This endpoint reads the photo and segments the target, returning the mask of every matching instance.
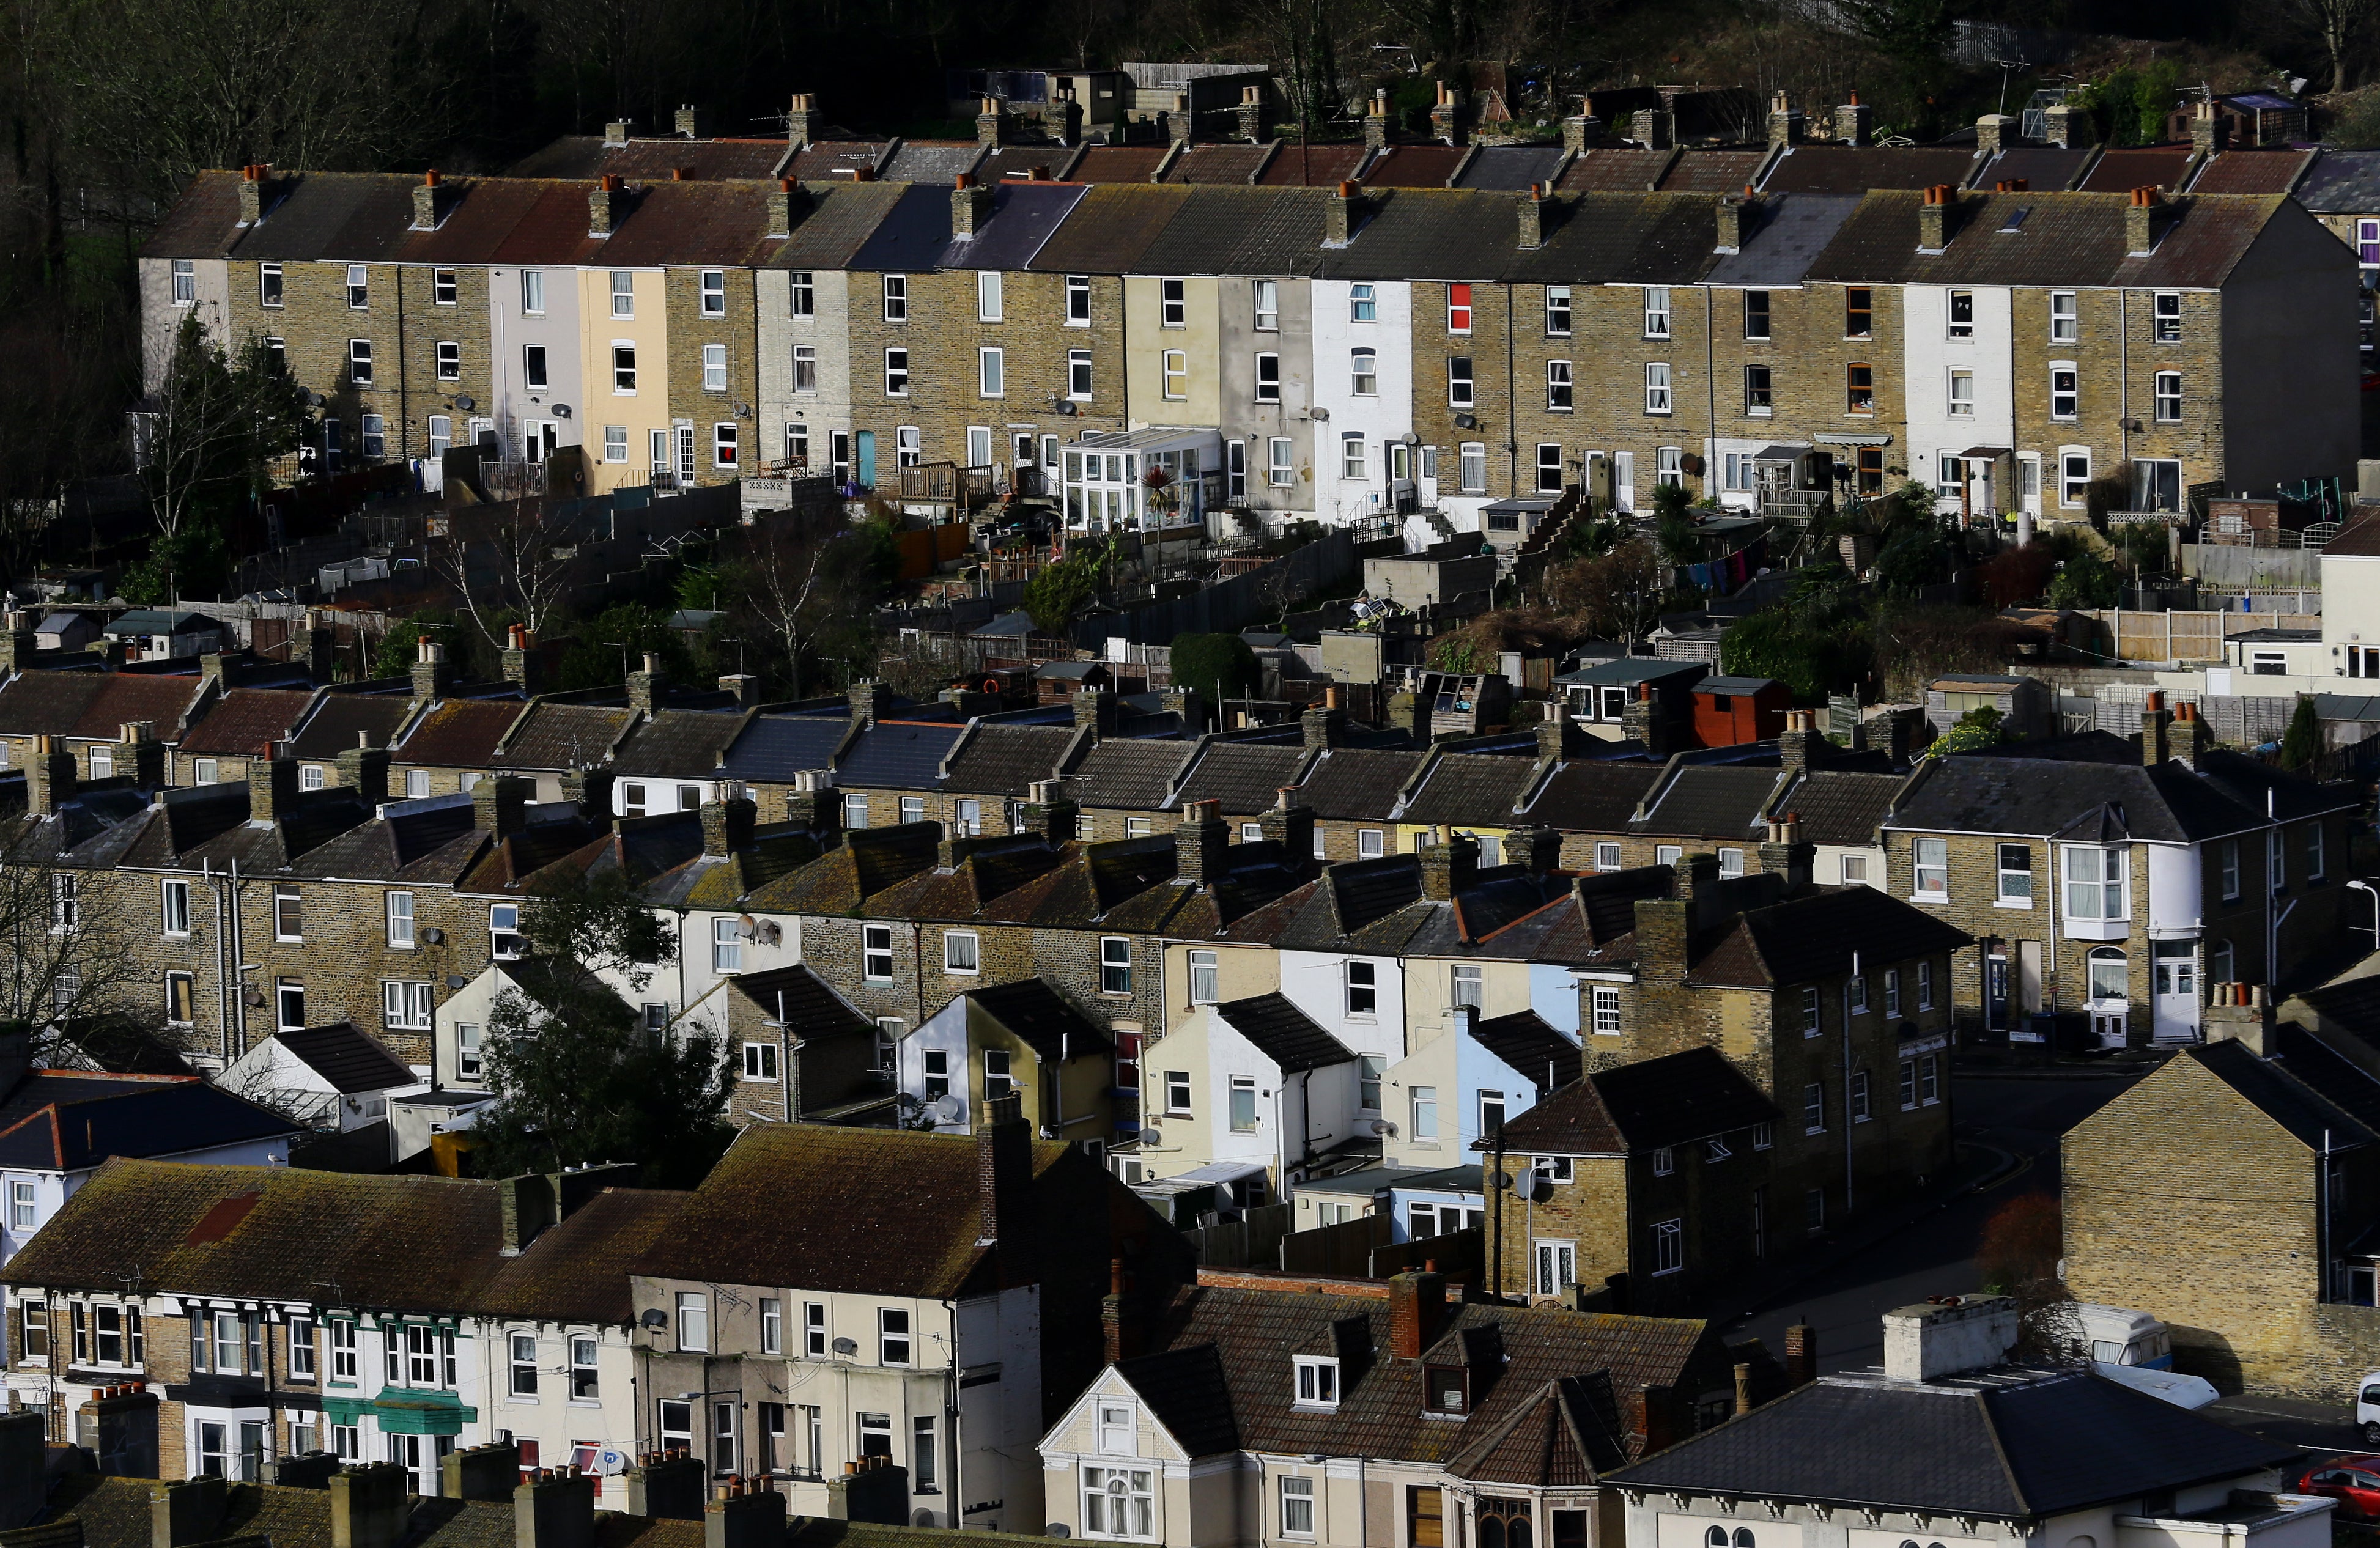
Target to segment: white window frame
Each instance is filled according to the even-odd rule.
[[[415,913],[416,895],[411,891],[393,890],[384,894],[385,940],[390,949],[410,950],[415,949],[417,934]]]
[[[999,399],[1005,396],[1004,347],[1000,346],[979,346],[978,351],[978,396],[985,399]]]
[[[971,931],[945,930],[943,937],[944,973],[952,974],[977,975],[980,974],[980,940],[978,933]]]
[[[2055,344],[2080,343],[2079,293],[2071,291],[2052,291],[2048,297],[2048,342]]]
[[[1644,338],[1649,340],[1671,338],[1672,315],[1670,288],[1664,286],[1647,286],[1643,293]]]
[[[1590,987],[1590,1033],[1598,1035],[1619,1035],[1622,1030],[1622,995],[1618,986],[1598,986]]]
[[[1649,416],[1667,417],[1673,413],[1672,381],[1670,366],[1666,362],[1647,362],[1644,368],[1645,413]]]
[[[1948,841],[1942,838],[1918,837],[1912,841],[1912,898],[1917,901],[1946,901],[1948,897],[1947,885],[1949,873]]]
[[[888,274],[881,276],[882,320],[893,323],[905,323],[909,320],[907,284],[906,274]]]
[[[998,323],[1003,320],[1003,301],[1002,272],[996,268],[977,271],[977,316],[979,322]]]

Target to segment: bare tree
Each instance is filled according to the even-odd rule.
[[[1631,645],[1651,629],[1670,589],[1670,570],[1653,542],[1640,536],[1599,557],[1574,561],[1549,573],[1545,584],[1548,603],[1558,611],[1574,613],[1597,635]]]
[[[208,334],[195,315],[183,320],[160,385],[135,417],[136,459],[159,537],[154,556],[173,581],[181,563],[193,516],[209,502],[244,496],[265,476],[270,463],[298,447],[309,414],[302,394],[275,357],[253,336],[243,343],[234,356]]]
[[[131,891],[109,873],[56,865],[30,846],[16,857],[0,862],[0,951],[7,959],[0,973],[0,1025],[31,1028],[35,1062],[50,1063],[79,1028],[99,1022],[160,1024],[163,1008],[154,1000],[156,980],[151,965],[131,945],[140,937]]]
[[[530,496],[490,505],[461,508],[448,514],[444,532],[430,544],[431,564],[459,594],[465,612],[491,648],[502,649],[505,624],[516,622],[538,635],[556,617],[576,579],[578,530],[543,496]]]
[[[747,530],[744,562],[743,603],[786,657],[790,695],[800,697],[806,655],[826,654],[863,660],[872,657],[874,630],[867,616],[889,576],[892,559],[885,550],[889,534],[872,524],[852,528],[834,514],[785,514],[761,521]]]
[[[2331,68],[2330,92],[2348,91],[2350,59],[2380,6],[2380,0],[2287,0],[2285,9],[2314,35],[2324,50]]]

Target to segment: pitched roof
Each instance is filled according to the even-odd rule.
[[[1078,733],[1074,726],[1008,725],[979,725],[950,758],[945,789],[957,792],[1022,796],[1028,793],[1031,783],[1058,777],[1060,762]]]
[[[189,755],[250,756],[262,756],[266,742],[287,739],[292,727],[316,695],[312,691],[237,687],[228,690],[210,705],[179,743],[179,750]]]
[[[1284,1073],[1303,1071],[1350,1062],[1356,1056],[1293,1003],[1279,993],[1269,993],[1218,1005],[1211,1012],[1249,1041]]]
[[[2220,285],[2263,229],[2288,202],[2283,196],[2210,195],[2171,204],[2152,251],[2135,256],[2127,236],[2128,193],[1965,193],[1949,210],[1949,236],[1941,252],[1920,251],[1915,241],[1920,195],[1914,190],[1870,192],[1810,268],[1809,278],[1824,282],[2210,288]]]
[[[83,739],[116,740],[127,722],[152,721],[157,741],[177,743],[187,717],[214,691],[211,681],[195,675],[151,675],[147,673],[26,671],[0,685],[0,735],[45,734]]]
[[[1576,1155],[1628,1155],[1722,1135],[1776,1120],[1777,1107],[1720,1053],[1710,1047],[1696,1048],[1588,1073],[1585,1079],[1563,1086],[1504,1124],[1503,1140],[1509,1151]],[[1474,1149],[1490,1148],[1484,1139]]]
[[[1787,148],[1760,185],[1763,191],[1857,195],[1872,189],[1920,189],[1939,184],[1964,185],[1976,162],[1975,151],[1965,148],[1900,148],[1807,144]]]
[[[2190,187],[2191,194],[2289,194],[2320,153],[2313,149],[2285,147],[2265,149],[2228,149],[2212,157],[2192,179]]]
[[[194,1295],[244,1299],[313,1296],[315,1284],[336,1285],[334,1296],[346,1305],[399,1308],[458,1308],[498,1260],[498,1188],[484,1182],[425,1177],[372,1177],[283,1167],[208,1166],[116,1159],[103,1167],[0,1272],[7,1283],[96,1288],[116,1286],[124,1264],[139,1264],[146,1285]]]
[[[1298,275],[1313,273],[1322,259],[1325,194],[1309,190],[1266,189],[1225,185],[1197,186],[1139,258],[1142,269],[1163,272]]]
[[[1135,270],[1142,253],[1191,195],[1189,187],[1110,182],[1087,192],[1030,264],[1038,272],[1117,274]],[[1093,148],[1086,152],[1086,161],[1141,154],[1139,148]],[[1102,181],[1087,168],[1078,168],[1075,175],[1086,182]],[[1156,163],[1151,160],[1148,169],[1138,175],[1145,179]]]
[[[747,1126],[687,1199],[673,1229],[660,1236],[638,1264],[638,1274],[734,1284],[794,1285],[821,1290],[947,1300],[967,1286],[986,1254],[977,1138],[808,1124]],[[1070,1147],[1038,1141],[1031,1145],[1034,1175],[1043,1179]]]
[[[415,708],[415,704],[402,695],[371,695],[350,693],[323,694],[289,743],[288,754],[302,759],[328,762],[343,752],[358,746],[358,733],[369,733],[370,746],[388,747]]]
[[[1286,143],[1257,176],[1257,186],[1334,189],[1341,181],[1351,179],[1370,152],[1361,144],[1331,144],[1309,145]]]
[[[522,710],[499,748],[489,755],[486,767],[499,770],[550,770],[598,766],[607,761],[612,747],[635,717],[635,712],[623,706],[601,706],[533,701]]]
[[[2182,1048],[2181,1053],[2224,1082],[2304,1144],[2319,1148],[2371,1143],[2380,1135],[2290,1070],[2259,1058],[2240,1042],[2226,1041]]]
[[[1548,778],[1525,810],[1526,822],[1566,831],[1615,834],[1625,829],[1638,803],[1660,778],[1661,768],[1657,764],[1599,760],[1565,761]]]
[[[304,1127],[231,1092],[188,1076],[90,1075],[79,1071],[44,1070],[25,1078],[0,1107],[0,1164],[28,1169],[72,1172],[99,1165],[111,1156],[169,1156],[237,1143],[301,1134]]]
[[[1366,169],[1362,183],[1368,188],[1446,188],[1468,152],[1463,148],[1444,145],[1411,143],[1388,146]]]
[[[2135,148],[2110,148],[2103,151],[2079,187],[2079,191],[2128,194],[2134,187],[2153,186],[2170,191],[2178,190],[2179,181],[2191,163],[2193,152],[2190,145],[2178,144]]]
[[[2295,189],[2295,198],[2311,211],[2325,213],[2367,213],[2380,211],[2380,150],[2346,150],[2325,147]]]
[[[1325,820],[1384,821],[1395,807],[1399,793],[1419,768],[1427,755],[1419,751],[1336,748],[1325,751],[1314,760],[1299,788],[1300,799]]]
[[[1524,192],[1534,185],[1551,184],[1555,174],[1562,165],[1567,152],[1560,145],[1481,146],[1455,178],[1455,187]]]
[[[343,1021],[318,1027],[280,1031],[271,1040],[324,1080],[335,1091],[346,1095],[420,1083],[418,1077],[382,1043],[349,1022]]]
[[[1099,1028],[1043,978],[1036,977],[969,991],[965,998],[1033,1049],[1041,1059],[1052,1063],[1107,1051],[1114,1046],[1110,1035]]]
[[[1547,1383],[1535,1402],[1515,1409],[1504,1421],[1489,1427],[1446,1466],[1449,1473],[1474,1481],[1543,1489],[1579,1488],[1593,1485],[1601,1474],[1625,1464],[1627,1452],[1621,1423],[1608,1378],[1598,1373],[1587,1376],[1564,1375]]]
[[[1275,806],[1281,788],[1294,785],[1308,754],[1301,743],[1228,742],[1211,739],[1200,744],[1200,752],[1185,772],[1170,804],[1176,805],[1211,799],[1217,801],[1222,815],[1237,816],[1260,813]]]
[[[1448,753],[1440,756],[1397,816],[1402,823],[1505,828],[1515,823],[1517,804],[1537,775],[1538,767],[1530,756]]]
[[[1471,1031],[1473,1038],[1496,1058],[1531,1081],[1541,1081],[1543,1089],[1553,1090],[1578,1080],[1582,1070],[1582,1056],[1579,1045],[1548,1023],[1533,1010],[1525,1010],[1477,1022]]]
[[[1420,1362],[1390,1357],[1390,1303],[1384,1299],[1200,1286],[1181,1293],[1158,1324],[1150,1354],[1117,1369],[1156,1405],[1176,1403],[1181,1427],[1167,1423],[1196,1457],[1230,1448],[1283,1455],[1361,1456],[1443,1465],[1502,1427],[1512,1412],[1534,1407],[1549,1381],[1605,1371],[1613,1390],[1677,1385],[1700,1392],[1728,1382],[1727,1355],[1707,1324],[1698,1321],[1585,1313],[1554,1308],[1450,1304],[1439,1343],[1495,1339],[1501,1361],[1487,1368],[1469,1415],[1458,1421],[1425,1412]],[[1294,1407],[1292,1354],[1315,1348],[1342,1350],[1342,1396],[1335,1412]],[[1179,1395],[1157,1396],[1166,1382],[1188,1384]],[[1203,1346],[1215,1351],[1211,1364],[1189,1354]]]
[[[1754,766],[1688,766],[1679,768],[1669,784],[1655,795],[1645,816],[1632,822],[1632,830],[1640,834],[1695,838],[1741,843],[1753,832],[1755,821],[1779,780],[1777,768]]]
[[[1901,775],[1821,768],[1809,771],[1772,804],[1772,811],[1798,818],[1803,841],[1820,845],[1868,845],[1876,841],[1876,831],[1888,814],[1891,803],[1907,781]]]
[[[502,1259],[493,1275],[473,1296],[473,1306],[490,1315],[551,1321],[628,1324],[635,1317],[630,1273],[652,1245],[674,1228],[690,1195],[681,1191],[608,1187],[533,1239],[516,1256]]]
[[[1704,949],[1687,974],[1690,985],[1753,987],[1807,982],[1849,974],[1854,954],[1877,966],[1954,950],[1973,943],[1969,934],[1876,888],[1855,887],[1809,894],[1740,913]]]
[[[2173,761],[2154,769],[2132,764],[1961,756],[1937,760],[1932,771],[1914,782],[1885,826],[1892,829],[2046,836],[2082,831],[2137,841],[2183,842],[2252,830],[2265,825],[2262,788],[2270,784],[2277,806],[2285,797],[2302,811],[2333,798],[2323,788],[2275,770],[2247,771],[2229,768],[2219,753],[2200,758],[2204,768],[2226,766],[2226,778],[2242,792],[2256,791],[2245,804],[2214,780]]]
[[[1917,1383],[1856,1376],[1827,1376],[1619,1472],[1615,1481],[1633,1487],[2015,1519],[2052,1516],[2188,1484],[2251,1474],[2295,1461],[2295,1449],[2249,1433],[2087,1372],[2059,1370],[2018,1382],[1990,1376]]]
[[[942,762],[965,729],[962,726],[940,722],[880,720],[859,733],[836,767],[836,782],[843,786],[917,790],[941,789]]]
[[[516,698],[480,700],[449,700],[433,706],[411,726],[392,754],[410,763],[470,769],[489,768],[496,748],[525,711],[525,704]]]
[[[1073,772],[1073,788],[1082,806],[1151,811],[1164,810],[1176,779],[1199,744],[1192,742],[1152,739],[1105,739],[1093,747]]]
[[[1246,186],[1272,151],[1270,143],[1192,145],[1186,148],[1162,177],[1164,183],[1232,185]]]
[[[1483,281],[1501,276],[1511,263],[1517,225],[1511,195],[1485,191],[1405,187],[1366,192],[1352,223],[1351,241],[1343,248],[1325,249],[1318,273],[1329,279],[1357,279]]]
[[[1712,285],[1767,285],[1798,284],[1861,201],[1855,196],[1818,194],[1775,194],[1744,207],[1754,228],[1741,239],[1740,252],[1718,259],[1706,277]]]
[[[705,780],[717,770],[723,753],[743,727],[745,715],[705,710],[661,709],[643,724],[631,731],[613,760],[613,772],[623,778],[648,777],[665,779]]]

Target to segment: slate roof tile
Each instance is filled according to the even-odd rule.
[[[177,743],[188,717],[212,698],[213,683],[198,676],[76,671],[26,671],[0,686],[0,734],[19,735],[43,734],[81,739],[116,740],[125,723],[152,721],[156,739],[168,744]]]
[[[519,699],[485,700],[450,700],[433,706],[410,727],[392,755],[409,763],[468,769],[489,769],[496,748],[528,708]]]
[[[2292,1464],[2295,1451],[2086,1372],[2060,1370],[2020,1385],[1989,1379],[1900,1384],[1878,1377],[1828,1376],[1618,1472],[1615,1481],[1631,1487],[1766,1498],[2008,1519],[2052,1517],[2145,1494]]]
[[[1293,1002],[1278,993],[1269,993],[1217,1005],[1211,1013],[1246,1039],[1285,1073],[1305,1071],[1352,1061],[1356,1056]]]
[[[1418,769],[1427,755],[1418,751],[1338,748],[1323,752],[1310,766],[1299,789],[1301,800],[1324,820],[1385,821],[1395,807],[1399,792]]]
[[[235,687],[212,702],[179,743],[179,750],[188,755],[249,756],[262,756],[266,742],[287,739],[291,729],[316,695],[312,691]]]
[[[1517,823],[1516,807],[1539,772],[1537,764],[1528,756],[1446,753],[1438,760],[1398,816],[1400,822],[1465,827],[1508,828]]]
[[[1078,803],[1087,807],[1148,811],[1164,810],[1174,783],[1199,744],[1191,742],[1152,739],[1107,739],[1093,746],[1071,776]]]
[[[1699,952],[1687,979],[1695,986],[1765,986],[1848,975],[1854,952],[1878,965],[1956,950],[1973,942],[1969,934],[1876,888],[1854,887],[1806,895],[1742,913]]]
[[[1509,1150],[1548,1155],[1633,1155],[1722,1135],[1777,1120],[1777,1107],[1717,1049],[1699,1047],[1589,1073],[1582,1080],[1563,1086],[1506,1123],[1503,1136]]]

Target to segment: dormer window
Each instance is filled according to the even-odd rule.
[[[1468,1413],[1468,1370],[1460,1366],[1429,1366],[1425,1368],[1425,1406],[1431,1412],[1458,1415]]]
[[[1336,1359],[1298,1357],[1294,1361],[1295,1405],[1303,1409],[1336,1409],[1339,1400],[1339,1363]]]

